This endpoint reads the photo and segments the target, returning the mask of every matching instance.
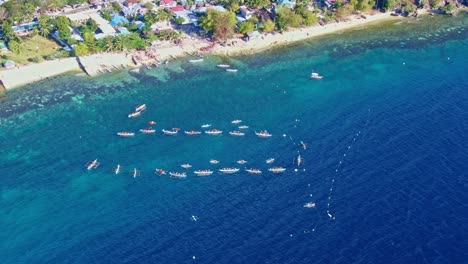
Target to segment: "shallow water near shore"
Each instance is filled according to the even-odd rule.
[[[72,75],[63,76],[10,91],[0,100],[0,258],[3,263],[411,263],[462,263],[466,258],[467,214],[468,128],[468,63],[466,57],[468,46],[468,20],[465,13],[456,18],[440,16],[386,23],[314,39],[254,55],[231,58],[208,57],[202,64],[191,64],[181,59],[162,68],[138,73],[122,71],[94,78]],[[163,136],[159,131],[164,128],[199,129],[206,122],[224,131],[221,137]],[[240,174],[196,177],[190,172],[197,169],[216,169],[229,166],[261,168],[265,173],[258,176]],[[179,180],[154,175],[155,167],[179,172],[183,163],[193,164],[187,179]],[[157,121],[157,135],[136,134],[135,138],[118,138],[114,133],[145,128],[149,120]],[[249,128],[244,138],[230,137],[227,132],[236,128],[229,122],[240,118]],[[267,172],[266,158],[275,158],[275,165],[286,167],[287,173],[276,175]],[[126,116],[141,102],[149,107],[139,118],[131,120]],[[229,73],[215,67],[221,62],[233,64],[240,72]],[[90,173],[82,165],[97,158],[102,164]],[[252,133],[265,128],[274,135],[268,139],[259,139]],[[294,158],[300,154],[306,163],[295,172]],[[312,70],[326,76],[320,81],[308,79]],[[111,170],[117,164],[123,165],[124,173],[115,176]],[[141,171],[141,177],[133,178],[128,174],[134,167]],[[303,208],[305,202],[316,202],[316,208]],[[220,165],[210,165],[209,159],[219,159]],[[309,145],[305,151],[298,144],[301,140]],[[235,164],[238,159],[249,160],[246,165]]]

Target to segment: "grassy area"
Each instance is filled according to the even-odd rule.
[[[35,57],[39,57],[43,60],[42,56],[46,56],[56,52],[61,48],[56,42],[50,40],[38,35],[30,38],[24,38],[23,41],[24,47],[24,51],[20,54],[15,54],[11,52],[2,57],[2,62],[6,60],[11,60],[18,64],[26,64],[33,63],[29,60]]]

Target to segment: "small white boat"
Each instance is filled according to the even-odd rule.
[[[187,176],[185,172],[180,173],[178,172],[169,172],[170,177],[173,178],[186,178]]]
[[[139,111],[135,112],[134,112],[128,115],[128,118],[135,118],[140,116],[141,114],[141,112],[137,112]]]
[[[86,170],[96,169],[100,164],[97,159],[94,160],[89,162],[85,164],[85,167],[88,169]]]
[[[198,170],[193,172],[198,176],[208,176],[214,173],[212,172],[214,171],[208,170]]]
[[[218,64],[217,67],[224,68],[228,68],[231,66],[228,64]]]
[[[211,159],[213,160],[208,161],[212,164],[217,164],[220,162],[217,160]]]
[[[151,125],[155,125],[158,123],[154,121],[149,121],[148,124]]]
[[[211,124],[205,124],[200,127],[205,128],[211,127]]]
[[[259,132],[255,132],[255,134],[259,137],[264,138],[268,138],[272,136],[272,135],[265,130]]]
[[[135,111],[137,112],[141,112],[145,110],[146,110],[146,104],[141,104],[143,105],[137,105],[139,106],[135,107]]]
[[[300,143],[303,149],[306,150],[307,148],[307,144],[306,144],[302,141],[300,141]]]
[[[114,173],[117,175],[118,174],[121,172],[121,167],[118,163],[117,165],[114,169]]]
[[[245,164],[248,162],[245,160],[238,160],[237,163],[240,164]]]
[[[153,134],[157,131],[156,130],[151,128],[148,128],[144,129],[140,129],[139,131],[144,134]]]
[[[297,166],[299,166],[303,164],[304,160],[301,156],[302,155],[298,155],[298,157],[296,159]]]
[[[274,158],[270,158],[266,160],[266,163],[269,164],[273,163],[275,160]]]
[[[237,69],[226,69],[227,72],[236,72],[239,70]]]
[[[234,120],[230,122],[233,124],[238,124],[242,122],[242,120]]]
[[[123,137],[131,137],[135,136],[135,133],[131,132],[118,132],[117,135]]]
[[[182,164],[181,167],[185,169],[191,168],[193,166],[189,164]]]
[[[206,134],[211,135],[218,136],[216,135],[221,135],[223,131],[217,129],[213,129],[211,130],[205,131]]]
[[[133,171],[132,169],[131,175],[135,178],[138,176],[140,176],[140,171],[135,168],[134,169]]]
[[[271,172],[276,173],[282,173],[287,169],[280,167],[275,167],[267,169]]]
[[[226,174],[231,174],[239,172],[240,169],[238,168],[223,168],[218,170],[221,171],[219,172]]]
[[[250,127],[246,125],[242,125],[237,128],[242,129],[246,129]]]
[[[184,131],[185,134],[190,135],[199,135],[202,133],[200,131],[192,130],[188,131]]]
[[[246,173],[247,172],[250,174],[261,174],[262,172],[261,170],[252,168],[253,169],[246,169]]]
[[[238,131],[232,131],[228,133],[232,136],[245,136],[245,133]]]
[[[312,73],[310,77],[313,79],[318,79],[319,80],[323,79],[323,76],[321,76],[317,73]]]
[[[203,58],[199,58],[201,59],[192,59],[187,62],[194,63],[203,62]]]
[[[170,130],[162,129],[162,132],[166,135],[177,135],[178,133],[178,129],[177,129],[174,128]]]
[[[315,203],[311,202],[309,202],[303,205],[305,206],[302,207],[309,208],[315,208]]]
[[[167,173],[167,171],[163,169],[160,169],[156,168],[155,170],[155,174],[162,175],[168,174]]]

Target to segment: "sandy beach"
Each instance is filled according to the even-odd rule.
[[[70,58],[46,62],[24,66],[10,70],[0,71],[0,79],[7,90],[16,87],[70,71],[82,69],[91,76],[123,66],[130,67],[141,66],[133,63],[131,54],[121,53],[106,53],[104,54],[97,54],[76,58]],[[375,14],[365,14],[366,18],[357,15],[350,17],[347,22],[343,22],[328,24],[323,26],[319,25],[306,28],[296,29],[292,29],[288,32],[272,34],[263,34],[247,42],[240,39],[236,39],[229,42],[234,41],[234,45],[222,46],[218,44],[205,53],[210,54],[232,56],[241,54],[254,53],[267,49],[323,35],[330,34],[376,22],[380,22],[392,19],[404,19],[400,17],[391,16],[390,13],[377,13]],[[210,46],[210,42],[204,39],[196,39],[186,36],[178,46],[168,42],[157,44],[149,48],[155,54],[157,59],[162,60],[171,59],[174,57],[184,57],[188,54],[196,53],[200,53],[201,49]],[[424,14],[429,12],[424,10],[419,10],[419,14]]]

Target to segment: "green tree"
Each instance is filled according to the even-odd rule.
[[[449,14],[453,13],[451,12],[456,9],[456,6],[454,4],[450,2],[450,3],[442,8],[444,12],[444,13]]]
[[[210,9],[204,16],[200,18],[200,25],[207,33],[211,33],[218,41],[225,41],[233,35],[235,26],[237,21],[234,13],[230,12],[221,12],[214,10]]]
[[[114,37],[107,37],[103,39],[104,47],[103,47],[106,52],[111,52],[115,50],[116,48]]]
[[[440,0],[430,0],[431,6],[433,8],[438,8],[440,4]]]
[[[150,10],[155,6],[150,2],[146,2],[144,6],[145,6],[146,9]]]
[[[173,18],[173,14],[169,11],[164,9],[159,9],[157,12],[157,20],[160,21],[165,21],[169,20]]]
[[[207,33],[213,33],[215,24],[215,17],[217,13],[217,11],[210,9],[205,13],[206,14],[199,18],[199,23],[200,27],[204,29]]]
[[[358,0],[357,3],[356,9],[364,12],[370,10],[375,4],[375,0]]]
[[[70,5],[72,5],[83,4],[87,2],[87,0],[67,0],[67,4]]]
[[[244,1],[246,5],[255,8],[259,8],[264,7],[270,4],[270,0],[246,0]]]
[[[406,0],[405,3],[404,12],[409,13],[407,14],[412,13],[416,11],[416,6],[408,0]]]
[[[238,32],[241,34],[245,34],[250,33],[254,31],[254,24],[252,22],[248,21],[245,21],[241,23],[238,28]]]
[[[401,4],[400,0],[384,0],[384,8],[387,10],[392,10],[399,6]]]
[[[115,2],[111,2],[111,6],[113,11],[119,13],[122,11],[121,5],[120,7],[119,3]]]
[[[74,53],[75,56],[81,56],[86,55],[90,53],[90,51],[88,47],[85,43],[79,43],[79,44],[75,46]]]
[[[233,2],[229,4],[228,9],[229,10],[234,13],[236,13],[240,10],[240,6],[238,2]]]
[[[318,21],[318,17],[312,12],[308,11],[302,14],[303,20],[304,25],[309,26],[316,24]]]
[[[96,49],[96,43],[97,45],[94,35],[94,33],[90,31],[85,31],[83,34],[83,38],[84,42],[90,51],[95,51]]]
[[[344,19],[346,18],[354,12],[354,6],[353,6],[349,4],[346,4],[336,9],[336,15],[337,19]]]
[[[178,17],[175,19],[175,23],[178,25],[182,25],[185,21],[186,20],[182,17]]]
[[[266,33],[274,31],[275,27],[275,23],[271,20],[267,19],[269,20],[264,21],[263,26],[262,24],[261,30],[262,32],[266,32]]]
[[[59,37],[60,39],[65,41],[69,39],[71,35],[71,31],[69,27],[70,22],[68,18],[64,16],[59,16],[54,19],[54,21],[55,25],[59,33]]]
[[[146,25],[150,25],[154,24],[157,20],[157,15],[155,13],[151,12],[147,12],[144,16],[143,18]]]
[[[22,54],[24,51],[24,43],[18,38],[13,38],[15,39],[11,39],[8,43],[8,46],[11,51],[16,54]]]
[[[105,20],[110,21],[112,19],[111,14],[111,12],[107,9],[101,9],[100,12],[101,18],[102,16]]]
[[[86,25],[89,29],[91,32],[95,32],[99,27],[96,21],[90,18],[86,21]]]
[[[15,34],[12,27],[13,25],[13,23],[11,19],[6,19],[8,20],[4,20],[2,24],[2,30],[4,35],[7,40],[9,40],[15,37]]]
[[[8,18],[9,17],[9,13],[7,9],[3,7],[0,7],[0,21],[2,21]]]
[[[285,31],[290,27],[298,27],[300,26],[302,22],[302,18],[299,14],[295,14],[289,7],[285,6],[280,6],[277,12],[276,22],[277,26],[280,31]]]
[[[50,17],[47,15],[41,15],[38,20],[38,21],[40,32],[41,35],[44,36],[44,37],[49,35],[51,30],[51,24]]]

